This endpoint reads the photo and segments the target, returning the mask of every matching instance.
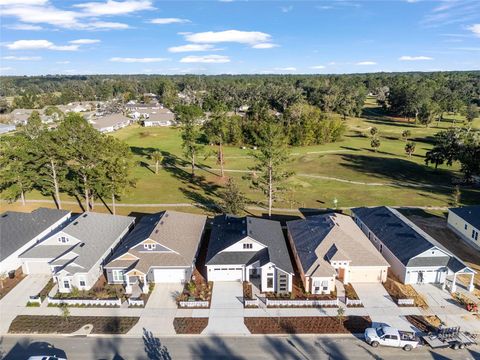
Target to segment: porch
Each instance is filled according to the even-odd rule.
[[[443,284],[442,287],[443,290],[447,289],[453,293],[457,291],[457,287],[459,286],[463,288],[469,292],[473,292],[474,288],[474,280],[475,272],[468,268],[463,269],[458,271],[452,274],[447,275]],[[458,278],[459,275],[469,275],[470,277],[468,284],[463,284]]]
[[[139,296],[141,293],[146,294],[149,292],[149,288],[146,274],[133,270],[124,274],[125,289],[125,293],[134,296]]]

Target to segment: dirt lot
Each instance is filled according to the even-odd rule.
[[[477,271],[474,282],[476,289],[476,296],[480,298],[480,255],[479,251],[470,246],[465,242],[451,230],[447,226],[447,222],[445,218],[426,213],[421,215],[408,215],[408,218],[430,235],[446,248],[465,262],[473,269]],[[459,277],[464,283],[468,283],[470,276],[466,276],[464,277]]]
[[[246,326],[252,334],[295,334],[332,334],[355,333],[363,333],[367,327],[371,326],[371,320],[369,317],[353,316],[348,316],[341,319],[337,317],[322,316],[320,317],[283,317],[279,318],[265,317],[247,317],[243,320]]]

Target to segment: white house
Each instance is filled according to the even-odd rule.
[[[126,116],[120,113],[115,114],[111,114],[100,117],[95,118],[89,121],[94,128],[103,133],[108,133],[116,131],[120,129],[128,126],[131,124],[132,120]]]
[[[436,283],[449,288],[451,292],[455,292],[457,286],[456,282],[458,274],[470,275],[469,291],[473,291],[473,281],[475,272],[429,235],[393,208],[381,206],[383,207],[366,208],[366,207],[352,209],[352,213],[356,223],[373,243],[390,265],[393,273],[405,284]]]
[[[206,261],[207,277],[209,281],[250,281],[259,288],[261,292],[269,292],[286,293],[292,291],[292,280],[294,273],[287,246],[280,223],[276,221],[250,217],[236,217],[228,215],[215,216],[208,246]]]
[[[81,290],[89,290],[96,282],[102,273],[102,267],[107,257],[114,251],[116,247],[133,226],[135,219],[131,217],[89,212],[75,217],[64,227],[53,233],[19,256],[23,259],[23,273],[31,274],[35,273],[52,274],[59,287],[59,292],[70,292],[74,286]]]
[[[64,223],[67,222],[71,215],[70,211],[44,208],[39,208],[29,213],[8,211],[0,214],[0,273],[7,273],[15,270],[22,266],[22,260],[18,256],[35,245],[39,241],[52,232]]]
[[[468,243],[472,245],[480,251],[480,205],[475,205],[473,206],[468,206],[448,209],[448,226],[463,239]]]
[[[324,294],[329,293],[335,289],[335,279],[337,278],[343,283],[376,283],[385,282],[387,278],[388,263],[349,216],[333,213],[311,216],[303,220],[296,220],[287,222],[288,236],[295,260],[305,289],[313,294]]]

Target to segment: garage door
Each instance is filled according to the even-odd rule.
[[[154,282],[157,283],[178,283],[182,282],[186,280],[186,271],[188,270],[181,268],[183,269],[155,269],[153,270],[153,274]]]
[[[349,279],[351,283],[366,283],[381,282],[382,270],[381,268],[356,268],[352,267],[350,271],[350,279]]]
[[[47,261],[46,260],[44,261],[29,261],[24,263],[22,267],[22,269],[25,273],[30,274],[50,274],[52,273],[51,268]]]
[[[442,273],[437,271],[429,270],[431,271],[415,271],[411,271],[410,276],[410,283],[439,283]],[[420,272],[423,274],[419,275]]]
[[[210,268],[211,271],[209,271],[208,276],[208,280],[211,281],[242,281],[243,268]]]

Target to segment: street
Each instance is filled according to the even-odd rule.
[[[7,360],[19,359],[24,360],[33,355],[46,355],[38,352],[38,348],[43,346],[37,342],[45,342],[54,346],[58,356],[65,352],[69,360],[98,359],[106,360],[137,359],[174,359],[293,359],[297,360],[324,359],[435,359],[439,360],[450,359],[480,359],[480,347],[476,346],[468,349],[455,351],[450,349],[437,350],[433,351],[427,347],[422,347],[406,352],[401,349],[381,347],[373,348],[369,346],[360,339],[350,336],[326,336],[304,335],[276,336],[249,336],[227,337],[184,336],[157,338],[146,332],[143,338],[111,337],[68,337],[34,336],[28,337],[6,336],[0,339],[0,358]]]

